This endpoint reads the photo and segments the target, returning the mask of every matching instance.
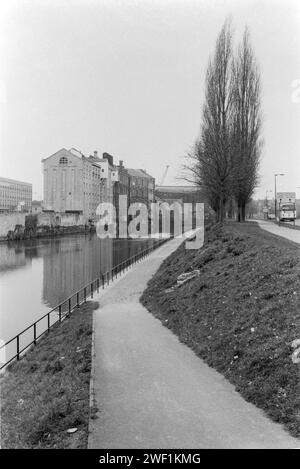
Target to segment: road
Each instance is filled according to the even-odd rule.
[[[109,287],[108,291],[94,300],[101,302],[94,315],[94,342],[91,401],[98,411],[90,420],[89,447],[97,449],[112,448],[290,448],[300,447],[299,441],[288,435],[281,426],[272,422],[258,409],[244,400],[224,377],[208,366],[186,346],[180,342],[175,335],[148,312],[139,302],[139,298],[147,283],[162,262],[179,244],[179,240],[172,240],[154,252],[146,259]]]
[[[271,233],[285,238],[291,241],[298,243],[300,243],[300,230],[296,230],[280,225],[280,226],[272,222],[265,220],[260,220],[256,219],[258,220],[252,220],[259,224],[260,227],[265,230]]]

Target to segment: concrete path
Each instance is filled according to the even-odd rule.
[[[92,378],[92,400],[98,409],[97,418],[90,421],[89,448],[101,449],[128,448],[295,448],[300,446],[299,441],[289,436],[282,427],[266,418],[260,410],[243,400],[230,383],[219,374],[210,368],[187,347],[178,341],[176,336],[149,313],[139,302],[139,298],[148,281],[158,268],[160,264],[179,244],[179,240],[172,240],[154,252],[110,287],[108,291],[99,297],[100,307],[94,314],[94,352]]]
[[[298,230],[282,226],[280,226],[272,222],[265,220],[252,220],[256,222],[257,222],[260,227],[265,230],[270,232],[271,233],[285,238],[289,240],[300,244],[300,230]]]

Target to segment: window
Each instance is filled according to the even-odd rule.
[[[59,161],[59,164],[62,165],[67,165],[68,163],[68,159],[65,157],[61,157]]]

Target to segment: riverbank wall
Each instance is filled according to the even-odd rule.
[[[86,224],[84,218],[81,214],[73,213],[68,213],[42,212],[37,214],[15,213],[0,213],[0,241],[11,241],[37,238],[52,237],[73,234],[82,234],[95,231],[95,227],[90,224]]]
[[[25,221],[26,215],[27,214],[19,212],[21,213],[0,213],[0,238],[6,238],[8,233],[10,230],[14,230],[17,225],[20,225],[25,226]]]

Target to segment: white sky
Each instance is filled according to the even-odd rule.
[[[164,184],[175,183],[184,156],[199,133],[205,74],[209,54],[213,52],[216,38],[226,17],[231,14],[236,40],[240,39],[245,25],[249,26],[253,44],[262,73],[264,128],[265,144],[261,169],[261,186],[256,194],[264,197],[267,189],[274,189],[274,172],[282,172],[286,175],[278,179],[278,190],[294,191],[300,184],[300,0],[222,0],[180,0],[99,1],[59,0],[0,0],[0,134],[1,176],[33,182],[34,198],[42,198],[41,159],[50,155],[62,147],[75,147],[88,154],[96,149],[101,153],[106,151],[114,155],[116,160],[123,159],[126,166],[144,168],[160,181],[166,165],[171,165]],[[293,100],[293,83],[298,86],[299,92]]]

